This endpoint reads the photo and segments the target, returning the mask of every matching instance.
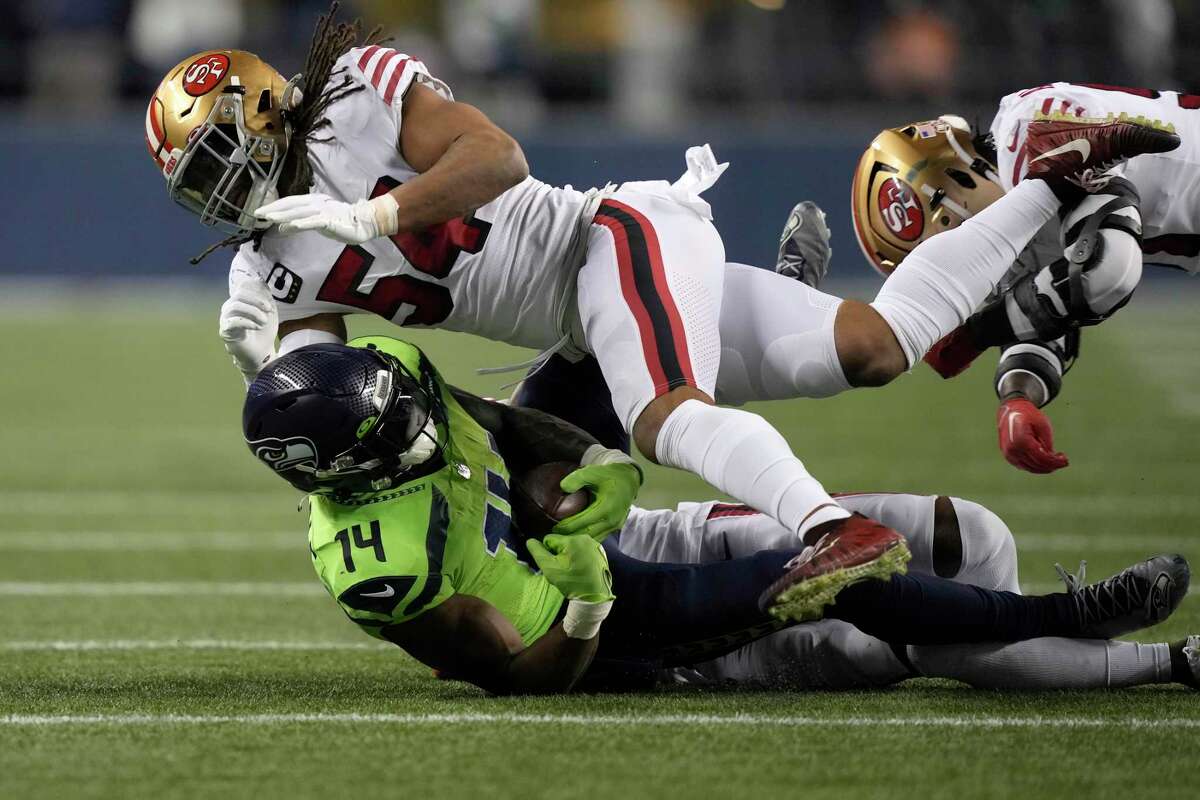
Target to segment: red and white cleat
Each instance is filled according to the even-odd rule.
[[[976,346],[973,337],[966,326],[960,326],[937,342],[922,359],[944,379],[950,379],[964,372],[983,351]]]
[[[1103,118],[1075,117],[1059,113],[1045,114],[1039,113],[1026,129],[1029,165],[1026,177],[1044,179],[1061,198],[1064,191],[1078,193],[1078,188],[1090,194],[1106,186],[1110,178],[1105,171],[1123,161],[1141,154],[1167,152],[1179,147],[1180,139],[1173,126],[1143,117],[1131,117],[1125,114]]]
[[[903,535],[863,515],[856,514],[840,521],[813,546],[807,549],[785,565],[786,573],[763,592],[759,600],[760,609],[782,621],[803,622],[822,618],[825,607],[834,601],[838,593],[848,586],[870,578],[886,580],[893,574],[904,573],[911,554]]]

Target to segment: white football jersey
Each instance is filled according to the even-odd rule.
[[[1152,90],[1059,82],[1007,95],[1002,101],[991,128],[997,151],[999,173],[1004,190],[1011,190],[1027,171],[1026,128],[1037,112],[1059,112],[1078,116],[1099,117],[1123,112],[1173,124],[1183,143],[1171,152],[1138,156],[1111,170],[1132,182],[1139,192],[1145,262],[1179,268],[1193,273],[1200,272],[1200,96]]]
[[[243,244],[233,260],[230,278],[238,271],[255,273],[265,279],[276,299],[282,320],[302,319],[320,313],[373,313],[400,325],[441,327],[535,348],[547,348],[558,341],[568,305],[572,301],[576,264],[570,263],[588,196],[570,189],[554,188],[530,177],[469,216],[424,231],[377,239],[353,247],[311,231],[281,237],[274,228],[263,237],[260,248]],[[314,174],[313,192],[351,203],[383,193],[418,174],[404,160],[399,147],[404,96],[413,82],[421,82],[451,100],[450,89],[430,75],[423,62],[386,47],[372,46],[352,49],[338,60],[331,83],[348,78],[358,90],[331,104],[326,115],[330,123],[308,147]]]

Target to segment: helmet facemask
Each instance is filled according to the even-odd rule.
[[[419,380],[396,358],[376,350],[367,350],[380,361],[371,392],[371,402],[378,413],[363,420],[358,432],[359,442],[331,459],[329,469],[315,471],[316,493],[343,495],[365,490],[378,491],[387,489],[440,454],[444,446],[437,425],[445,417],[432,379]],[[330,490],[322,490],[321,483],[329,483]],[[352,479],[357,475],[363,476],[361,482]]]
[[[169,195],[177,202],[200,217],[202,223],[215,227],[229,234],[245,236],[255,230],[268,228],[270,224],[256,219],[253,212],[274,198],[286,151],[286,144],[281,147],[275,137],[252,132],[246,126],[244,110],[244,87],[235,84],[226,88],[217,99],[206,121],[192,131],[183,151],[176,149],[166,163]],[[284,140],[290,139],[290,128],[285,121]]]

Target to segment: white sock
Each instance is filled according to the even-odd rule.
[[[1057,212],[1061,204],[1044,181],[1022,181],[1010,192],[955,229],[934,236],[919,245],[889,277],[871,304],[890,325],[906,355],[910,369],[939,340],[965,322],[990,293],[1032,238]]]
[[[807,471],[801,461],[793,455],[785,439],[760,416],[741,410],[710,405],[697,400],[688,400],[676,408],[663,423],[656,441],[656,455],[659,463],[693,472],[721,491],[766,514],[801,536],[817,524],[849,516]]]
[[[1031,689],[1076,689],[1115,688],[1171,682],[1171,664],[1168,644],[1143,644],[1130,642],[1047,637],[1012,643],[933,646],[909,646],[908,652],[911,663],[923,676],[955,679],[979,688]]]

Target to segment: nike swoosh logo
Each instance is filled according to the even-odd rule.
[[[1085,139],[1075,139],[1049,151],[1031,160],[1031,163],[1054,156],[1074,151],[1081,155],[1082,163],[1086,163],[1090,155],[1090,142]]]
[[[393,586],[385,584],[385,589],[381,591],[368,593],[363,591],[360,596],[375,598],[387,598],[392,596],[395,594],[395,590]]]

